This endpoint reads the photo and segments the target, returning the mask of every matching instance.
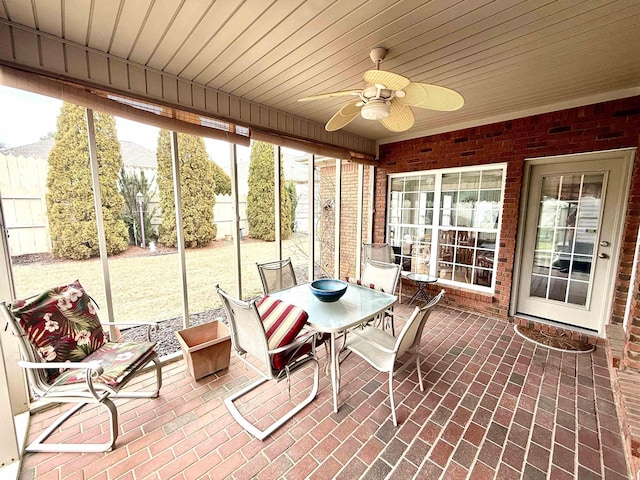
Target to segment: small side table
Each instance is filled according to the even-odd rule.
[[[431,300],[425,291],[425,289],[428,284],[437,282],[437,277],[426,274],[414,273],[410,273],[406,275],[406,278],[415,282],[417,286],[417,290],[410,300],[409,303],[410,306],[420,295],[422,299],[428,303]]]

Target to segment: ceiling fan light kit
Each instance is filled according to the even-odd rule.
[[[415,82],[401,75],[379,69],[380,63],[386,56],[387,50],[382,47],[376,47],[370,51],[370,57],[376,66],[376,70],[370,70],[364,73],[365,85],[363,89],[327,93],[299,99],[298,101],[307,101],[340,96],[358,96],[361,101],[347,103],[329,120],[325,126],[326,131],[335,131],[347,125],[359,115],[368,120],[377,120],[390,131],[399,132],[407,130],[413,126],[415,119],[413,112],[410,107],[415,107],[443,111],[452,111],[461,108],[464,103],[463,97],[456,91],[443,87],[423,83]]]
[[[390,105],[384,100],[378,99],[380,100],[372,100],[368,102],[361,107],[360,113],[362,117],[368,120],[379,120],[388,117],[390,113]]]

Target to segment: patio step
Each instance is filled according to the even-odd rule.
[[[547,322],[538,318],[520,314],[516,314],[513,318],[514,323],[523,327],[541,331],[553,335],[564,335],[568,338],[599,347],[605,347],[606,340],[598,337],[589,331],[576,328],[566,328],[562,325],[551,322]]]
[[[638,394],[640,390],[640,373],[630,369],[625,370],[624,351],[626,336],[622,325],[614,324],[606,326],[606,352],[612,380],[613,391],[616,398],[616,402],[623,435],[633,477],[640,479],[640,398]]]
[[[606,326],[607,357],[611,366],[616,369],[620,368],[623,360],[625,340],[625,335],[623,326],[619,324],[611,324]]]
[[[617,386],[614,387],[618,402],[620,420],[622,424],[623,434],[627,444],[627,448],[630,449],[631,468],[633,476],[632,478],[640,478],[640,398],[638,394],[640,391],[640,374],[630,370],[616,370],[616,380]]]

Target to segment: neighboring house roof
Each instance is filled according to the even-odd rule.
[[[121,151],[124,165],[128,167],[153,168],[157,168],[157,162],[155,152],[133,142],[125,141],[121,141]],[[37,142],[17,147],[0,150],[0,154],[47,159],[50,151],[53,147],[54,143],[54,138],[48,138]]]
[[[130,167],[157,168],[156,152],[133,142],[125,141],[121,141],[121,151],[124,165]]]
[[[284,175],[285,179],[294,181],[296,183],[304,183],[308,182],[308,161],[309,155],[305,154],[299,155],[292,155],[290,156],[285,154],[283,161]]]
[[[17,147],[0,150],[0,153],[17,157],[19,156],[37,158],[48,158],[49,153],[54,144],[54,138],[46,138],[46,139],[33,143]]]

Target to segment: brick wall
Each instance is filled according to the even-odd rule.
[[[491,295],[460,289],[447,288],[447,301],[458,307],[506,319],[511,299],[516,238],[524,164],[526,158],[543,157],[639,146],[640,122],[640,96],[565,110],[389,144],[381,145],[379,153],[380,165],[376,174],[374,229],[374,242],[384,242],[387,174],[394,173],[497,163],[507,163],[507,175],[495,295]],[[616,279],[615,297],[611,320],[615,323],[622,323],[640,217],[640,170],[637,161],[634,167],[630,198],[625,223],[620,262]],[[635,313],[640,295],[636,295],[633,307],[634,324],[640,333],[640,320]]]
[[[340,268],[339,277],[355,276],[356,254],[362,247],[357,242],[357,237],[356,233],[359,228],[357,222],[358,194],[358,164],[343,162],[341,169],[342,183],[340,203],[340,229],[341,233],[340,250]],[[324,205],[317,233],[318,237],[322,239],[320,248],[321,264],[327,274],[333,276],[334,231],[334,218],[335,207],[331,206],[335,197],[335,163],[323,165],[320,169],[320,193],[321,205]],[[368,215],[369,181],[370,170],[367,166],[364,170],[362,230],[362,238],[365,243],[369,229],[368,222]]]

